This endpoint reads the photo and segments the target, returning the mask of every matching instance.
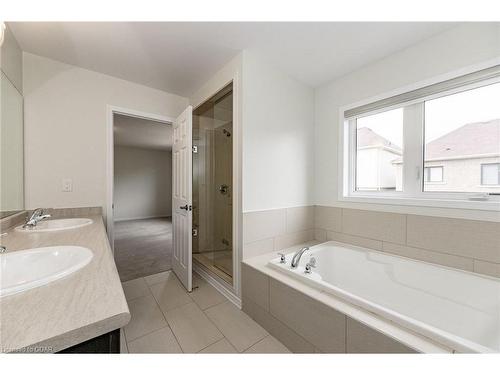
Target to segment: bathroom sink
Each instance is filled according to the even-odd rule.
[[[27,232],[48,232],[66,230],[79,228],[93,223],[92,219],[82,218],[70,218],[66,219],[57,219],[51,220],[41,221],[34,227],[26,227],[20,226],[16,227],[16,231]]]
[[[76,246],[51,246],[0,254],[0,297],[2,297],[14,294],[38,287],[67,276],[87,265],[93,257],[92,251],[88,248]]]

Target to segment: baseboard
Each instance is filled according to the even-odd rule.
[[[193,270],[197,273],[211,285],[222,294],[231,302],[235,305],[240,309],[242,308],[241,298],[236,295],[232,289],[211,274],[202,267],[198,265],[193,263]]]
[[[148,219],[161,218],[165,218],[170,217],[171,219],[171,213],[170,215],[166,214],[167,215],[159,215],[149,216],[135,217],[125,218],[115,219],[114,222],[118,222],[134,220]]]

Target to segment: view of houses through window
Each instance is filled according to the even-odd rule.
[[[425,101],[423,105],[424,112],[423,177],[423,192],[487,192],[500,193],[500,83],[493,84]],[[404,107],[359,118],[356,121],[356,191],[403,191],[403,153]]]

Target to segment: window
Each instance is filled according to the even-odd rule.
[[[491,163],[489,164],[481,164],[481,185],[490,185],[499,186],[500,184],[500,163]]]
[[[496,161],[500,153],[500,83],[497,83],[425,101],[424,105],[425,115],[424,128],[425,138],[424,167],[431,166],[437,162],[447,168],[447,179],[444,184],[438,185],[424,183],[424,191],[471,192],[486,192],[491,191],[479,184],[480,178],[480,165],[489,162]]]
[[[393,110],[357,119],[356,134],[356,191],[382,191],[401,190],[401,181],[398,181],[398,174],[402,166],[403,122],[403,109]]]
[[[404,202],[416,199],[438,201],[462,201],[467,208],[479,201],[500,202],[500,104],[500,65],[360,106],[343,111],[344,119],[342,156],[343,160],[342,198],[362,200],[398,199],[387,203]]]
[[[441,166],[437,166],[433,167],[425,167],[424,170],[424,182],[429,182],[433,183],[438,182],[443,182],[443,167]]]

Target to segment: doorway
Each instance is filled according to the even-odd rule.
[[[193,141],[192,188],[193,212],[193,240],[192,244],[193,262],[227,284],[233,286],[233,146],[233,84],[231,83],[199,106],[193,112],[193,124],[192,137]]]
[[[113,148],[112,233],[115,262],[122,282],[166,271],[172,269],[172,123],[168,121],[161,121],[155,118],[140,117],[125,113],[113,113]]]

